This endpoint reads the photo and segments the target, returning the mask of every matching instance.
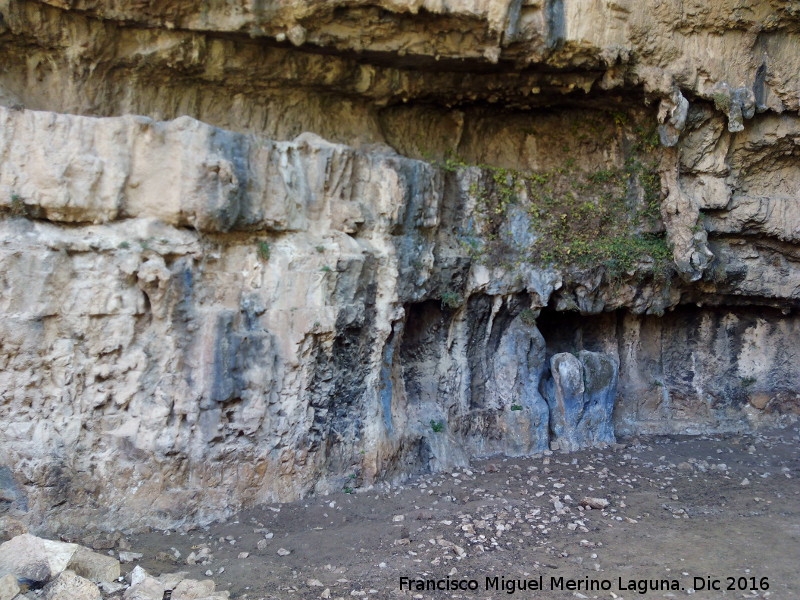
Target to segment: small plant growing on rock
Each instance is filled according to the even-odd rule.
[[[526,308],[521,311],[519,316],[520,316],[521,321],[525,324],[529,326],[536,326],[536,314],[532,309]]]
[[[726,266],[725,262],[716,257],[711,269],[706,269],[705,278],[717,284],[722,284],[726,282],[728,277]]]
[[[22,198],[19,194],[12,193],[10,200],[9,213],[12,217],[24,217],[28,216],[26,207]]]
[[[433,432],[438,433],[443,431],[444,429],[444,423],[443,421],[439,421],[431,420],[430,423],[431,428]]]
[[[269,244],[264,241],[259,241],[257,247],[258,256],[261,260],[265,262],[269,260],[271,255],[271,248]]]
[[[347,494],[352,494],[354,493],[354,489],[353,488],[349,486],[344,486],[346,487],[343,487],[342,491]]]
[[[731,105],[731,100],[730,95],[726,94],[722,92],[717,92],[712,95],[712,99],[714,103],[716,109],[726,113],[730,111]]]
[[[523,410],[523,407],[521,405],[517,404],[512,404],[511,407],[511,411],[519,411]]]
[[[444,308],[455,309],[462,305],[464,300],[461,295],[456,292],[448,291],[444,291],[441,296],[441,303]]]
[[[326,265],[325,265],[321,267],[321,271],[325,273],[330,273],[332,270],[330,266]]]
[[[755,377],[741,377],[740,379],[741,385],[746,388],[747,388],[755,384],[757,380],[756,379]]]
[[[589,181],[595,184],[601,184],[606,183],[613,182],[617,181],[620,177],[619,173],[613,170],[605,169],[606,170],[601,170],[591,173],[588,177]]]

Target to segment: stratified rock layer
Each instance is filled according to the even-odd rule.
[[[0,507],[56,529],[104,514],[104,527],[208,521],[246,505],[373,483],[494,453],[526,455],[556,444],[567,449],[612,442],[615,433],[739,430],[797,410],[800,283],[798,47],[800,15],[791,3],[764,0],[732,3],[524,1],[188,2],[0,1],[0,313]]]

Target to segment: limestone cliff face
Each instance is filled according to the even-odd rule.
[[[0,510],[22,511],[32,521],[83,523],[103,514],[105,526],[170,525],[214,519],[248,504],[373,483],[494,453],[531,454],[555,444],[567,449],[613,441],[615,432],[694,432],[745,429],[798,409],[800,318],[800,95],[800,7],[786,1],[360,0],[97,2],[90,0],[0,0]]]

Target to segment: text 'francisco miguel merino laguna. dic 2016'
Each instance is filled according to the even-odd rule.
[[[614,589],[621,591],[634,591],[640,594],[657,591],[679,591],[683,589],[680,582],[675,579],[628,579],[618,578],[616,582],[610,579],[571,578],[550,576],[547,580],[542,575],[531,579],[509,578],[502,576],[487,576],[483,578],[483,586],[478,579],[457,579],[448,577],[437,579],[417,579],[406,577],[399,577],[400,590],[417,591],[492,591],[513,594],[519,591],[608,591]],[[545,583],[549,583],[549,587],[545,587]]]

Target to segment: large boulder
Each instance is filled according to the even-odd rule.
[[[95,584],[88,580],[75,574],[74,572],[67,570],[62,573],[56,578],[45,586],[44,590],[44,600],[102,600],[102,596],[99,589]]]
[[[0,600],[12,600],[20,592],[20,588],[14,575],[9,574],[0,577]]]
[[[165,590],[165,585],[155,578],[146,576],[126,590],[123,596],[124,600],[162,600]]]
[[[174,589],[171,596],[172,600],[196,600],[200,598],[205,598],[215,593],[215,583],[211,580],[203,580],[201,581],[189,579],[184,579]]]
[[[573,450],[615,442],[612,417],[617,385],[619,367],[615,358],[605,353],[582,351],[576,356],[569,353],[557,353],[550,359],[551,377],[545,386],[550,419],[550,426],[554,439],[563,450]]]
[[[7,574],[14,574],[19,581],[31,584],[42,584],[57,576],[66,569],[79,546],[75,544],[47,540],[28,534],[21,534],[0,545],[0,576]]]
[[[80,576],[95,582],[110,582],[116,580],[120,575],[120,564],[118,560],[110,556],[94,552],[85,547],[79,546],[76,550],[67,568],[71,570]]]

